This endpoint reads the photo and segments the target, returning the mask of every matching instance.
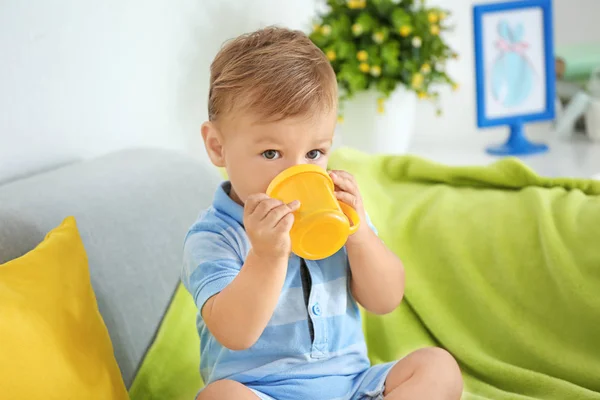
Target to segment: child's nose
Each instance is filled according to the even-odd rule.
[[[309,164],[309,162],[303,155],[302,157],[294,158],[291,162],[286,165],[286,168],[289,168],[294,166],[299,165]]]

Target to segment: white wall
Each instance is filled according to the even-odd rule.
[[[209,63],[223,41],[240,33],[275,23],[295,28],[308,28],[318,0],[153,0],[149,1],[135,0],[2,0],[0,4],[0,181],[82,157],[90,157],[126,147],[145,145],[181,149],[204,157],[199,135],[199,126],[206,116],[206,103]],[[424,103],[418,110],[417,138],[437,143],[475,135],[471,9],[472,0],[435,0],[437,4],[451,8],[455,13],[456,31],[448,37],[462,57],[448,69],[462,85],[461,91],[455,94],[447,93],[444,99],[444,117],[435,118],[433,108]],[[558,42],[578,40],[582,34],[598,36],[600,25],[593,18],[600,14],[600,0],[555,0]]]
[[[449,64],[448,71],[460,85],[461,89],[456,94],[447,89],[443,91],[442,105],[444,114],[440,117],[435,117],[435,108],[425,102],[419,106],[417,116],[417,130],[415,139],[421,142],[428,142],[432,145],[443,146],[450,142],[478,139],[483,136],[488,142],[503,141],[507,133],[507,128],[479,130],[476,126],[475,91],[472,13],[472,4],[492,3],[498,0],[431,0],[429,4],[435,4],[452,10],[456,29],[448,35],[448,41],[460,55],[460,59],[456,62]],[[600,0],[553,0],[555,40],[556,46],[587,41],[600,42],[600,25],[596,17],[600,14]],[[548,126],[547,122],[540,125]]]
[[[199,126],[206,116],[206,102],[210,61],[224,40],[265,25],[277,23],[296,28],[309,27],[315,7],[313,1],[227,0],[105,0],[101,1],[63,0],[2,0],[0,4],[0,181],[74,159],[93,156],[126,147],[144,145],[183,149],[204,156],[199,135]]]

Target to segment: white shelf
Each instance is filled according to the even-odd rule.
[[[542,135],[532,132],[527,136],[533,141],[540,141],[549,145],[550,150],[545,153],[530,156],[518,157],[540,175],[552,177],[600,178],[600,143],[591,141],[579,135],[570,140],[548,139],[548,135]],[[442,143],[420,142],[416,137],[408,152],[434,161],[450,165],[486,165],[501,159],[490,155],[485,152],[485,147],[496,144],[494,140],[483,133],[471,140],[461,140],[453,142],[449,141]],[[546,136],[545,141],[542,136]]]

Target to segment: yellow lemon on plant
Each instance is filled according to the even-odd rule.
[[[316,23],[314,24],[313,25],[313,31],[316,32],[320,31],[321,27],[321,25]]]
[[[426,74],[431,72],[431,66],[427,63],[426,63],[421,66],[421,72],[422,72]]]
[[[355,36],[358,36],[362,34],[363,32],[363,28],[361,24],[356,23],[352,25],[352,31]]]
[[[405,25],[399,28],[399,32],[402,37],[407,37],[412,31],[412,27]]]
[[[385,107],[382,105],[378,105],[377,110],[378,113],[381,114],[385,113]]]
[[[432,24],[437,23],[439,19],[438,15],[434,12],[429,12],[428,15],[428,21]]]
[[[372,36],[373,41],[379,44],[383,42],[385,37],[383,32],[375,32]]]
[[[447,16],[448,15],[444,12],[440,12],[439,14],[439,18],[440,20],[444,20]]]
[[[364,63],[360,63],[359,67],[360,71],[364,73],[368,73],[370,71],[370,67],[368,63],[362,62]]]
[[[379,77],[380,76],[382,71],[380,66],[374,65],[376,66],[372,66],[370,70],[371,75],[375,77]]]
[[[348,7],[351,9],[358,9],[365,8],[366,6],[366,0],[348,0],[347,3]]]
[[[368,59],[368,55],[367,51],[363,50],[362,50],[357,53],[357,59],[360,61],[366,61]]]
[[[415,73],[412,78],[411,81],[411,86],[416,89],[416,88],[420,88],[422,86],[424,79],[423,75],[419,73]]]
[[[440,31],[440,27],[437,25],[432,25],[430,28],[430,30],[431,34],[435,35],[439,35]]]
[[[323,35],[325,36],[329,36],[331,33],[332,29],[330,25],[323,25],[320,30]]]
[[[331,61],[334,61],[337,57],[336,52],[333,50],[328,50],[326,53],[327,58]]]
[[[426,92],[422,91],[418,91],[418,93],[417,94],[419,99],[426,99],[428,96]]]

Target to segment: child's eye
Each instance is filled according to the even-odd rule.
[[[262,153],[262,155],[263,157],[268,160],[272,160],[276,159],[280,157],[280,155],[279,151],[273,150],[267,150]]]
[[[311,160],[317,160],[323,154],[321,150],[310,150],[306,155],[307,158]]]

